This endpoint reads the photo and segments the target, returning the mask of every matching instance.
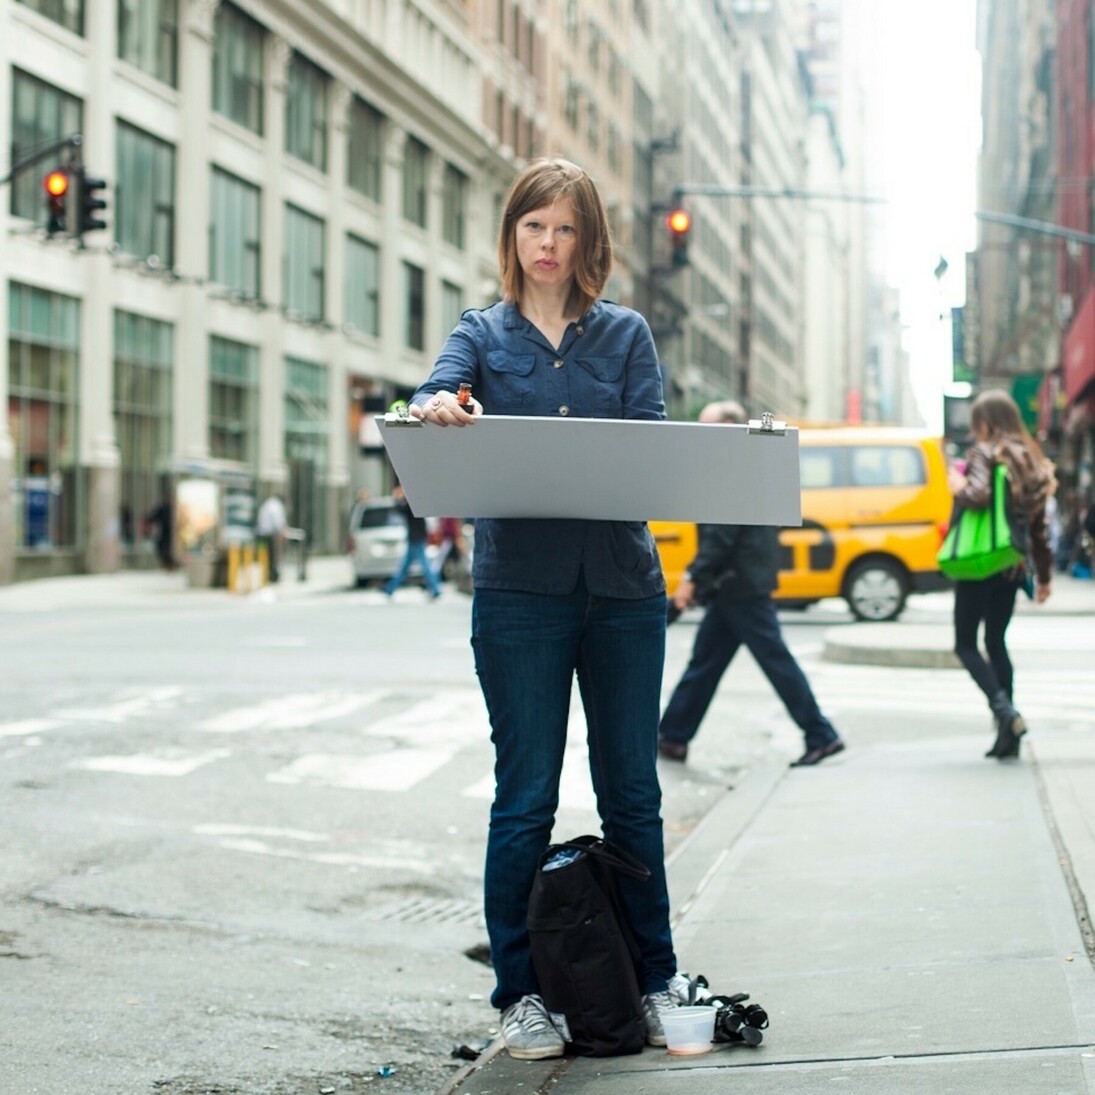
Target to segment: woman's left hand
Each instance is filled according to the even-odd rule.
[[[1051,592],[1051,587],[1049,583],[1043,584],[1039,582],[1035,586],[1035,602],[1041,604],[1048,600]]]
[[[470,410],[466,410],[458,404],[454,393],[446,391],[438,391],[428,398],[423,405],[410,404],[409,413],[415,418],[442,426],[454,425],[463,427],[473,424],[476,416],[482,415],[484,407],[473,397],[469,404]]]

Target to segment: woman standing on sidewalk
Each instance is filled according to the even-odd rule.
[[[951,466],[948,482],[958,504],[973,510],[991,505],[995,465],[1002,464],[1007,468],[1009,490],[1016,510],[1029,520],[1031,560],[980,580],[956,580],[954,608],[955,653],[988,700],[996,723],[997,737],[986,756],[1000,759],[1017,757],[1026,725],[1013,703],[1014,672],[1005,641],[1018,590],[1028,578],[1027,567],[1034,565],[1034,600],[1041,605],[1049,596],[1052,568],[1046,519],[1046,503],[1057,487],[1053,467],[1022,423],[1017,405],[1009,394],[997,388],[980,392],[971,405],[971,430],[976,441],[968,453],[964,469]],[[978,648],[978,631],[983,622],[987,661]]]
[[[586,718],[589,761],[604,837],[637,858],[651,871],[648,882],[619,878],[620,900],[640,952],[639,984],[648,1043],[666,1045],[659,1010],[670,1005],[669,982],[677,974],[670,927],[656,754],[666,621],[665,584],[653,538],[644,523],[590,520],[479,519],[476,525],[473,571],[472,646],[495,745],[495,794],[490,816],[485,869],[485,910],[503,1038],[511,1057],[534,1059],[562,1056],[565,1044],[545,1009],[534,970],[526,924],[529,897],[539,860],[549,843],[557,809],[573,681],[576,676]],[[465,313],[443,347],[430,377],[411,398],[411,414],[439,426],[472,427],[484,409],[494,414],[653,420],[665,418],[658,354],[646,320],[630,309],[599,299],[613,265],[611,240],[603,201],[586,171],[562,159],[536,160],[518,175],[507,196],[498,237],[502,302]],[[469,414],[453,394],[466,382],[475,394]]]

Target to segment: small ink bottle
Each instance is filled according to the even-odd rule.
[[[461,383],[456,394],[456,402],[459,407],[469,413],[471,413],[471,385],[467,383]]]

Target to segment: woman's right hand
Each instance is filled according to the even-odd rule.
[[[438,391],[428,398],[423,405],[411,404],[408,412],[417,419],[443,426],[453,425],[462,427],[474,424],[475,417],[483,415],[483,406],[473,397],[470,402],[470,413],[458,404],[454,393],[446,391]]]

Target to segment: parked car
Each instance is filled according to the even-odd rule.
[[[782,607],[802,607],[827,597],[843,596],[857,619],[880,621],[898,618],[910,593],[946,589],[951,585],[940,573],[935,557],[949,523],[952,501],[948,487],[941,439],[926,432],[888,427],[803,428],[799,431],[803,526],[781,529],[779,585],[773,596]],[[673,590],[696,551],[696,527],[688,522],[653,522],[649,524],[659,549],[669,589]]]
[[[355,584],[360,587],[373,583],[385,582],[394,575],[401,563],[406,549],[407,537],[406,521],[392,498],[384,496],[356,502],[351,511],[348,527],[346,548],[350,559]],[[423,576],[417,564],[413,565],[407,581],[423,583]],[[427,558],[435,565],[437,548],[434,544],[427,544]]]
[[[400,565],[406,549],[406,522],[391,497],[377,497],[355,503],[349,517],[346,550],[349,556],[355,585],[359,587],[385,582],[393,576]],[[436,569],[440,563],[442,580],[453,582],[461,592],[471,593],[470,562],[474,539],[474,526],[468,522],[462,525],[463,558],[442,542],[440,521],[427,517],[428,538],[426,552],[429,563]],[[411,567],[408,582],[424,584],[423,576],[417,564]]]

